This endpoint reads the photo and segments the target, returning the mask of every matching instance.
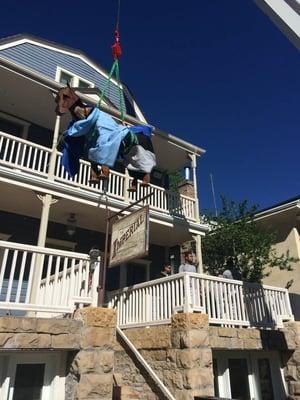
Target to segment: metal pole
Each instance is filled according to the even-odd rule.
[[[143,201],[154,194],[154,192],[151,192],[151,193],[145,196],[133,203],[126,207],[120,211],[110,215],[110,211],[108,207],[108,204],[106,202],[106,229],[105,242],[104,259],[102,271],[100,271],[99,279],[98,292],[98,307],[103,307],[104,304],[105,294],[106,275],[108,263],[108,240],[110,224],[110,220],[121,214],[125,211],[131,208],[137,204]]]
[[[106,212],[106,229],[105,242],[104,259],[102,271],[100,270],[99,278],[98,295],[98,306],[103,307],[104,303],[105,294],[106,274],[107,265],[108,251],[108,238],[109,234],[110,218],[110,211],[107,207]]]

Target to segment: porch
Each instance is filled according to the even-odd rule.
[[[117,323],[120,328],[143,327],[170,323],[172,314],[179,312],[199,312],[207,314],[211,325],[239,327],[251,327],[275,329],[281,327],[283,322],[293,319],[288,293],[286,289],[263,285],[245,283],[240,281],[224,279],[203,274],[181,273],[169,277],[154,280],[107,293],[107,304],[109,308],[117,309]],[[0,310],[2,315],[9,314],[13,311],[16,316],[35,311],[39,316],[60,316],[73,313],[76,308],[90,305],[97,306],[97,287],[100,273],[99,260],[92,263],[88,255],[9,242],[0,241]]]
[[[151,210],[160,214],[169,215],[185,219],[192,222],[196,222],[198,217],[197,203],[195,198],[188,197],[171,191],[159,186],[151,184],[148,188],[142,187],[139,181],[136,193],[129,193],[127,189],[129,188],[132,179],[127,172],[123,173],[112,170],[107,187],[104,187],[104,183],[94,184],[89,184],[90,174],[90,163],[81,159],[79,173],[73,178],[69,177],[63,166],[59,165],[62,154],[59,152],[52,153],[52,149],[32,142],[1,131],[0,132],[0,166],[14,170],[17,178],[17,173],[28,175],[33,179],[50,179],[56,183],[58,191],[65,187],[102,195],[105,194],[112,200],[119,202],[132,203],[150,193],[154,194],[147,198],[144,203],[149,205]],[[55,154],[55,159],[52,159],[51,154]]]

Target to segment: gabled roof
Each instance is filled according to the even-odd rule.
[[[31,44],[42,47],[42,48],[58,52],[69,56],[76,57],[91,68],[105,80],[109,77],[109,72],[102,67],[91,58],[84,53],[83,51],[51,41],[27,33],[23,33],[0,39],[0,57],[1,55],[1,51],[9,50],[19,45],[26,44]],[[123,91],[127,112],[131,115],[140,119],[145,122],[145,119],[140,109],[136,103],[130,91],[124,83],[121,83],[121,87]],[[117,82],[113,79],[111,79],[112,84],[117,87]],[[106,83],[99,86],[102,90]],[[119,98],[117,94],[114,97]],[[118,91],[117,88],[113,91]],[[8,57],[5,54],[4,57]],[[81,77],[85,79],[85,76]]]
[[[56,42],[47,40],[34,35],[25,33],[21,33],[4,38],[0,39],[0,50],[9,47],[15,46],[24,42],[32,42],[40,45],[45,47],[49,47],[62,52],[69,53],[70,55],[77,56],[97,70],[108,77],[109,73],[103,68],[88,56],[82,51]]]

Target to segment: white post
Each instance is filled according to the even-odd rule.
[[[52,150],[50,158],[48,174],[48,179],[49,179],[53,180],[54,178],[55,167],[56,163],[57,153],[57,147],[59,134],[60,126],[60,116],[57,116],[56,119],[54,130],[52,146]]]
[[[41,215],[39,232],[37,245],[41,247],[45,247],[47,232],[50,208],[51,205],[56,203],[58,200],[52,198],[52,195],[48,194],[43,195],[37,194],[37,196],[41,201],[43,205],[42,207],[42,211]],[[38,253],[34,267],[33,281],[32,283],[30,297],[30,302],[35,303],[37,298],[39,287],[40,282],[39,282],[42,271],[42,256]]]
[[[184,313],[189,313],[192,311],[191,302],[191,291],[190,276],[187,274],[189,273],[184,273],[183,280],[184,278],[184,304],[183,309]]]
[[[199,273],[203,273],[203,268],[202,255],[201,240],[201,236],[199,235],[193,235],[193,239],[195,240],[196,246],[196,255],[198,264],[197,267],[197,272]]]
[[[125,172],[124,189],[124,195],[123,193],[124,198],[124,202],[129,204],[129,193],[128,191],[130,183],[130,178],[129,173],[127,168],[125,168]]]
[[[194,154],[189,154],[191,160],[192,172],[194,188],[195,198],[195,216],[198,223],[200,221],[199,204],[198,195],[197,184],[196,167],[197,169],[196,155]]]

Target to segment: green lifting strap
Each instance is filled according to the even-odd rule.
[[[100,108],[100,106],[103,100],[105,94],[111,83],[111,80],[114,73],[115,73],[118,88],[119,98],[119,104],[122,122],[124,122],[125,116],[125,109],[124,98],[122,92],[120,80],[119,67],[118,60],[116,59],[113,64],[105,85],[104,89],[101,94],[101,95],[97,104],[97,108]]]

